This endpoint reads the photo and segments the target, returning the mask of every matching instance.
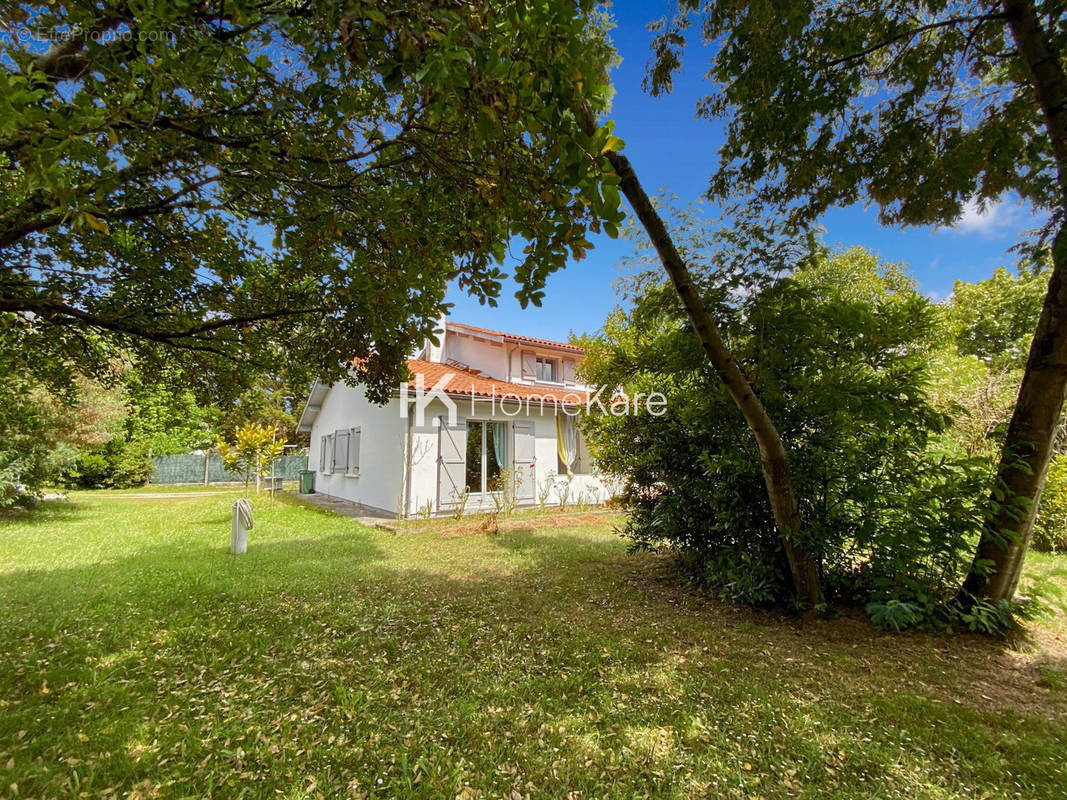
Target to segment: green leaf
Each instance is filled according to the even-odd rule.
[[[105,234],[109,233],[109,228],[107,224],[91,213],[83,211],[82,214],[86,222],[92,229]]]
[[[611,134],[607,139],[600,152],[601,156],[611,151],[620,151],[624,148],[624,143],[622,139]]]

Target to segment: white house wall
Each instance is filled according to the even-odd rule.
[[[315,491],[338,497],[394,514],[402,497],[402,481],[404,461],[406,421],[399,416],[400,402],[398,398],[390,399],[383,407],[368,401],[362,388],[335,383],[328,392],[312,428],[309,452],[309,467],[316,471]],[[361,428],[359,477],[319,472],[321,437],[352,427]]]
[[[477,339],[450,331],[446,338],[443,357],[444,361],[452,360],[460,362],[487,375],[507,382],[508,369],[507,344]]]
[[[505,408],[509,413],[518,407],[513,401],[502,408],[500,402],[476,401],[472,405],[470,398],[456,400],[460,420],[473,419],[510,423],[520,419],[534,422],[535,448],[535,477],[539,490],[558,470],[555,412],[554,406],[546,404],[542,415],[539,406],[525,407],[517,414],[504,413]],[[411,489],[408,513],[414,515],[427,512],[436,513],[440,511],[438,493],[438,427],[434,423],[434,418],[444,416],[447,420],[447,409],[441,401],[435,400],[427,405],[424,422],[421,426],[412,423],[412,446]],[[571,482],[569,503],[574,504],[582,493],[588,503],[595,499],[601,503],[611,495],[601,476],[590,474],[576,475]],[[493,509],[491,498],[472,495],[465,510],[469,512]],[[513,444],[509,425],[507,460],[511,464]],[[557,504],[560,498],[554,490],[547,501],[551,505]]]

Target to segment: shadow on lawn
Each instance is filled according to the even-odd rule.
[[[10,530],[14,527],[31,526],[35,527],[72,521],[82,516],[88,509],[87,505],[65,500],[49,500],[43,502],[36,508],[15,512],[6,511],[0,514],[0,532],[4,532],[6,528]]]
[[[170,779],[193,794],[208,793],[204,768],[220,783],[238,773],[255,794],[272,794],[289,777],[314,775],[328,796],[355,776],[387,796],[454,796],[456,766],[466,764],[466,778],[492,795],[488,780],[512,770],[535,783],[541,796],[563,796],[572,789],[593,796],[726,795],[728,786],[775,796],[793,794],[787,779],[818,795],[830,795],[844,776],[901,793],[940,781],[956,791],[976,784],[997,793],[1008,767],[1024,794],[1052,796],[1060,764],[1047,755],[1066,743],[1063,692],[1035,687],[1036,679],[1002,644],[980,638],[879,634],[855,619],[800,624],[792,618],[731,607],[697,595],[668,577],[656,556],[634,556],[573,530],[521,530],[442,542],[429,536],[414,556],[385,534],[354,526],[332,535],[252,541],[247,557],[231,558],[223,545],[178,542],[152,546],[114,561],[70,569],[17,571],[0,577],[0,594],[18,601],[4,612],[2,684],[10,701],[0,725],[0,751],[14,755],[23,793],[49,794],[42,764],[80,772],[81,790]],[[922,766],[919,776],[903,773],[902,763]]]

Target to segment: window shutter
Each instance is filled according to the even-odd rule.
[[[536,489],[535,450],[536,443],[534,422],[525,420],[514,422],[512,426],[513,438],[513,461],[516,485],[516,498],[518,502],[525,503],[534,502]]]
[[[354,475],[359,475],[360,455],[361,429],[357,427],[349,429],[348,473]]]
[[[562,362],[563,368],[563,382],[567,385],[575,385],[576,381],[575,366],[575,362],[572,360],[565,360]]]
[[[577,442],[575,462],[572,471],[576,474],[589,474],[593,472],[590,452],[588,448],[588,444],[581,430],[576,427],[576,444]]]
[[[521,354],[521,375],[524,380],[534,381],[537,377],[537,372],[536,357],[534,353],[529,351],[523,351]]]
[[[438,509],[456,507],[462,495],[465,481],[466,445],[466,419],[458,418],[455,425],[446,424],[446,417],[441,417],[438,433]]]
[[[325,437],[324,457],[325,463],[324,471],[328,474],[332,471],[334,459],[334,435],[330,434]]]
[[[323,473],[327,472],[327,445],[328,437],[323,435],[320,439],[320,449],[319,472]]]
[[[348,469],[349,441],[350,435],[348,430],[337,430],[334,436],[334,452],[333,471],[341,473],[347,473]]]

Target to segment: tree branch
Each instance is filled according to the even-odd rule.
[[[981,15],[967,16],[959,16],[919,26],[903,32],[872,45],[862,50],[833,60],[826,63],[825,67],[834,67],[850,61],[864,58],[879,50],[903,40],[909,39],[919,34],[933,30],[969,22],[982,22],[1000,19],[1005,19],[1005,14],[1001,12]]]
[[[63,325],[61,319],[74,320],[99,328],[159,343],[172,344],[226,328],[239,328],[256,323],[306,315],[331,313],[339,309],[324,306],[292,309],[288,308],[242,316],[217,318],[182,330],[171,331],[155,330],[146,326],[100,316],[60,301],[32,298],[0,297],[0,312],[29,312]]]

